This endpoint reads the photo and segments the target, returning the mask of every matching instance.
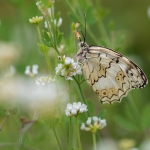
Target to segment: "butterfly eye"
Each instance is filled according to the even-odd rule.
[[[101,96],[104,96],[102,97],[107,96],[108,96],[108,91],[104,89],[104,90],[101,91]]]

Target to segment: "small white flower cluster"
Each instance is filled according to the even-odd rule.
[[[82,123],[81,128],[81,130],[90,131],[94,133],[99,129],[99,130],[104,128],[107,124],[105,119],[98,118],[97,116],[93,116],[92,118],[90,117],[88,117],[88,121],[87,119],[86,123],[88,126],[87,128],[84,123]]]
[[[31,66],[26,66],[25,73],[27,75],[31,76],[32,77],[38,74],[38,64],[37,66],[36,64],[32,66],[32,68],[31,70]]]
[[[43,16],[39,16],[39,18],[37,15],[36,17],[32,17],[32,19],[29,19],[29,22],[33,24],[39,24],[39,21],[40,23],[43,19]]]
[[[74,62],[74,60],[72,58],[63,56],[62,59],[59,55],[59,60],[62,62],[59,64],[58,65],[55,69],[57,75],[59,73],[60,75],[65,77],[66,80],[72,80],[72,76],[78,75],[82,75],[82,73],[81,66],[77,63],[79,62]]]
[[[51,82],[55,82],[54,81],[50,76],[43,76],[35,80],[35,83],[38,85],[45,85]]]
[[[84,112],[87,112],[88,110],[86,105],[81,103],[82,102],[76,102],[78,103],[74,102],[73,104],[68,103],[66,108],[65,111],[66,116],[78,116],[76,115],[80,114]]]

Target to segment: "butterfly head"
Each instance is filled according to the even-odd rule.
[[[86,43],[87,42],[81,41],[83,42],[79,42],[78,45],[79,51],[78,49],[77,58],[78,62],[82,63],[85,59],[85,56],[88,50],[88,46],[89,47]]]

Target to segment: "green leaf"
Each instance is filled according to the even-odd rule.
[[[116,124],[117,124],[121,127],[127,130],[128,131],[133,131],[131,132],[135,131],[139,131],[139,129],[136,124],[132,123],[130,120],[124,119],[124,116],[121,116],[119,115],[115,117],[115,120]]]
[[[90,100],[88,100],[87,103],[88,111],[89,111],[91,116],[93,116],[94,112],[94,105],[92,101]]]
[[[113,21],[110,21],[109,24],[109,29],[110,31],[114,30],[115,24]]]
[[[52,43],[49,41],[50,42],[45,41],[47,40],[42,38],[42,42],[48,47],[53,47]]]
[[[44,38],[48,43],[50,41],[51,42],[50,38],[48,34],[45,30],[43,30]]]
[[[115,49],[117,52],[120,48],[125,36],[124,35],[120,35],[117,39],[115,45]]]
[[[43,44],[38,44],[40,43],[37,44],[43,54],[45,54],[45,45]]]
[[[150,104],[148,105],[146,105],[143,110],[142,115],[142,120],[144,127],[144,129],[146,129],[150,127],[150,114],[149,116],[150,108]]]
[[[98,117],[103,118],[104,114],[105,115],[107,111],[106,109],[102,110],[101,110],[98,115]]]
[[[60,33],[58,37],[57,38],[57,45],[59,45],[62,39],[63,35],[63,33]]]
[[[72,29],[73,31],[77,28],[75,28],[75,23],[72,23]]]
[[[54,120],[54,125],[57,126],[59,124],[60,120],[61,119],[57,118]]]

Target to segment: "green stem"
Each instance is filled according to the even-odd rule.
[[[96,143],[96,134],[94,133],[92,133],[93,139],[93,145],[94,149],[92,150],[97,150]]]
[[[131,109],[131,111],[132,111],[135,118],[136,118],[137,124],[138,124],[140,129],[141,129],[142,124],[141,120],[141,116],[135,104],[132,96],[131,95],[131,94],[128,95],[129,101],[129,105]],[[140,125],[140,123],[141,123],[141,124]]]
[[[48,67],[51,74],[52,74],[52,70],[49,59],[48,54],[48,52],[45,52],[45,56]]]
[[[39,25],[36,25],[39,38],[40,42],[42,43],[41,37],[41,33],[40,30]]]
[[[52,73],[52,69],[50,63],[48,56],[48,53],[46,45],[43,49],[45,50],[45,56],[46,60],[50,73]],[[42,42],[41,37],[41,33],[38,25],[37,26],[36,25],[38,34],[39,38],[41,44]]]
[[[62,150],[62,148],[57,135],[55,129],[55,127],[53,127],[53,131],[57,142],[60,150]]]
[[[69,150],[71,150],[72,140],[72,130],[71,125],[72,121],[70,116],[69,125]]]
[[[87,105],[86,101],[83,94],[81,87],[81,85],[77,80],[75,77],[73,77],[75,81],[77,84],[80,94],[82,98],[82,102]],[[89,111],[87,111],[87,115],[90,116],[91,116]]]
[[[68,85],[69,97],[69,102],[72,103],[71,96],[71,91],[70,84],[70,80],[68,81]]]
[[[77,84],[78,88],[80,92],[80,94],[82,98],[83,103],[86,104],[86,102],[82,91],[80,83],[79,83],[75,77],[73,77],[75,81]]]
[[[79,128],[78,123],[78,116],[76,116],[76,130],[78,143],[79,150],[82,150],[80,138]]]

